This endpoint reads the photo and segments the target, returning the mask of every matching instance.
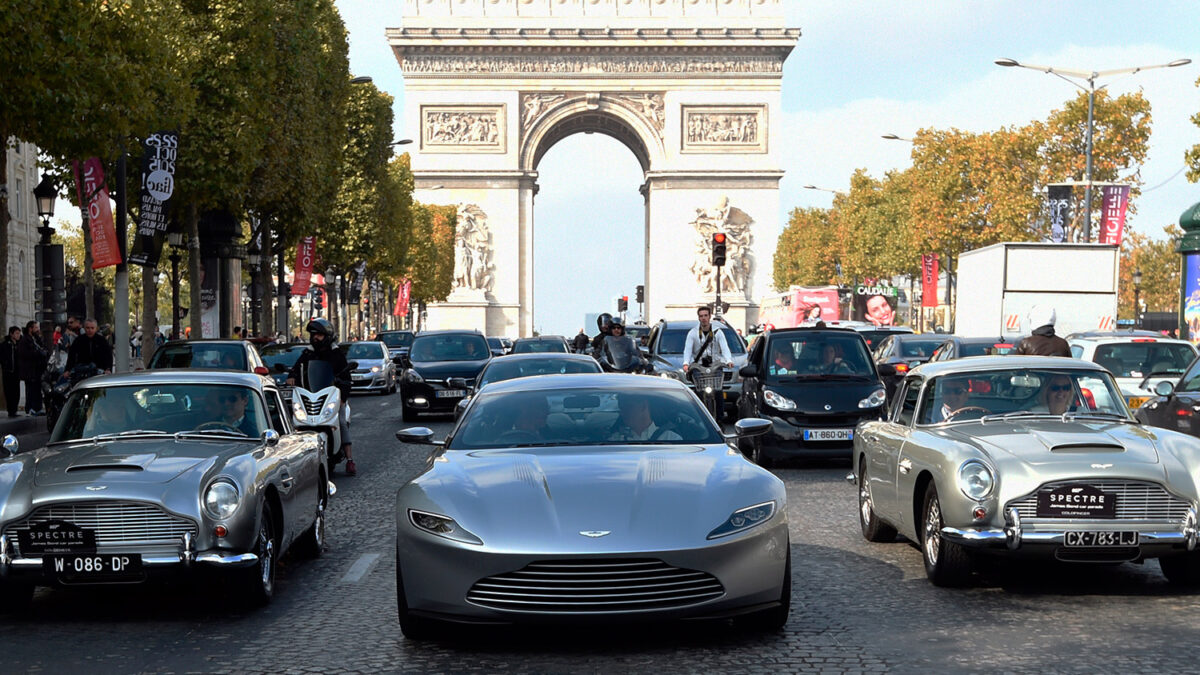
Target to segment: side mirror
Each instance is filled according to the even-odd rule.
[[[739,369],[739,375],[744,378],[749,377],[758,377],[758,367],[754,364],[748,364]]]
[[[1154,393],[1160,396],[1169,397],[1174,393],[1175,387],[1174,383],[1170,381],[1164,380],[1155,385],[1154,389]],[[7,447],[7,437],[4,441]]]
[[[744,438],[762,435],[768,432],[772,427],[772,421],[760,418],[743,418],[734,423],[737,438]]]
[[[459,377],[452,377],[447,380],[447,386],[453,389],[467,389],[468,387],[467,383],[465,378]]]
[[[277,445],[280,439],[280,435],[275,429],[268,429],[263,432],[261,439],[267,446],[273,446]]]
[[[404,443],[442,445],[442,443],[433,440],[434,435],[434,431],[426,427],[411,427],[396,432],[395,437],[400,441]]]
[[[4,449],[8,454],[10,456],[15,456],[19,450],[19,443],[16,437],[12,434],[4,436],[2,443]]]
[[[897,373],[896,367],[892,364],[884,363],[876,365],[877,374],[882,377],[891,377],[896,375]]]

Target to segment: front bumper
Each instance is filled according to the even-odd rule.
[[[410,408],[422,412],[445,413],[453,413],[457,405],[466,395],[466,390],[450,390],[464,392],[462,396],[438,396],[438,391],[448,391],[448,388],[439,384],[433,385],[427,383],[411,384],[402,385],[402,396],[404,404]]]
[[[799,458],[832,458],[849,457],[853,447],[853,440],[839,441],[805,441],[804,436],[805,429],[853,429],[856,435],[859,422],[879,419],[883,409],[877,408],[829,416],[824,419],[820,416],[799,416],[759,411],[758,416],[771,421],[773,426],[761,439],[764,456],[774,459]]]
[[[145,552],[116,547],[99,547],[94,555],[105,556],[135,553],[141,555],[141,563],[146,576],[159,572],[170,571],[187,571],[194,565],[214,569],[229,569],[247,567],[257,564],[258,556],[253,553],[236,553],[226,550],[214,549],[196,552],[191,535],[181,537],[179,550],[175,553],[160,550]],[[0,579],[28,583],[54,584],[54,576],[46,572],[43,555],[26,555],[15,557],[8,535],[0,535]]]
[[[356,379],[352,378],[351,383],[351,391],[379,391],[389,389],[391,385],[391,376],[384,372],[376,374],[368,378]]]

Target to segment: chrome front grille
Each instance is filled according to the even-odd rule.
[[[540,613],[594,613],[662,610],[689,606],[721,597],[725,591],[719,580],[705,572],[676,568],[654,559],[589,559],[585,560],[551,560],[535,562],[522,569],[481,579],[468,591],[467,600],[476,605],[507,611]]]
[[[1182,522],[1186,517],[1189,506],[1188,502],[1167,492],[1160,484],[1136,481],[1080,479],[1042,484],[1035,492],[1009,502],[1005,508],[1017,508],[1023,522],[1029,519],[1038,520],[1037,511],[1038,494],[1069,484],[1086,484],[1116,496],[1116,520]],[[1090,520],[1110,520],[1106,519],[1085,519]]]
[[[154,505],[126,502],[86,502],[54,505],[39,508],[28,518],[9,525],[4,530],[10,541],[16,555],[20,557],[18,532],[27,530],[33,525],[53,520],[61,520],[95,532],[97,548],[114,547],[177,548],[181,546],[183,535],[189,532],[194,539],[198,531],[197,525],[192,521],[172,515]]]

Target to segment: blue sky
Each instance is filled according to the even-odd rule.
[[[1141,89],[1151,104],[1154,121],[1149,160],[1140,168],[1145,190],[1128,226],[1154,236],[1200,198],[1200,185],[1188,183],[1182,171],[1184,150],[1200,141],[1200,130],[1187,119],[1200,111],[1200,52],[1196,29],[1200,24],[1200,3],[1189,1],[1141,3],[1110,1],[1047,2],[1031,0],[938,2],[852,1],[822,2],[784,0],[787,26],[800,28],[803,34],[784,67],[783,92],[785,177],[781,183],[781,226],[792,207],[829,206],[832,194],[801,188],[807,184],[843,191],[853,170],[865,167],[873,176],[910,165],[908,144],[879,138],[886,132],[908,137],[922,126],[982,131],[1044,118],[1078,90],[1058,78],[1030,70],[994,66],[997,57],[1076,70],[1102,70],[1163,63],[1179,58],[1193,58],[1191,65],[1102,80],[1114,94]],[[640,170],[630,151],[606,135],[578,135],[566,138],[549,151],[538,168],[540,189],[535,206],[535,328],[544,333],[573,334],[582,326],[582,314],[610,309],[614,296],[629,294],[642,281],[644,236]],[[377,86],[396,97],[396,138],[416,137],[417,129],[403,129],[403,79],[384,37],[384,28],[402,25],[400,0],[337,0],[350,34],[352,72],[373,77]],[[605,167],[601,174],[589,173],[586,192],[579,189],[578,166]]]

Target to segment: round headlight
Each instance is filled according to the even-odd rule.
[[[880,407],[886,403],[886,393],[885,389],[878,389],[866,398],[862,399],[858,404],[858,408],[869,408]]]
[[[212,483],[205,494],[204,501],[205,510],[210,517],[220,520],[228,518],[237,510],[239,503],[239,492],[235,485],[227,481],[222,480]]]
[[[990,469],[985,465],[976,461],[970,461],[963,464],[958,475],[960,488],[964,495],[974,500],[982,500],[990,494],[994,486],[994,478]]]

